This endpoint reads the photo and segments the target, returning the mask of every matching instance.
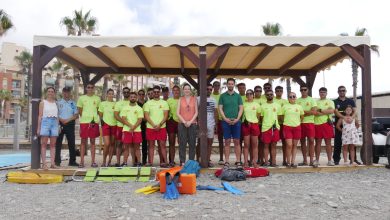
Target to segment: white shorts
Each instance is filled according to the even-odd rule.
[[[215,125],[207,125],[207,138],[212,139],[210,138],[214,138]]]

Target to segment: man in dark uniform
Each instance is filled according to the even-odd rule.
[[[69,166],[80,166],[76,163],[75,140],[75,121],[78,117],[78,112],[76,104],[73,100],[70,99],[71,95],[70,93],[71,89],[69,87],[65,87],[62,91],[63,98],[57,102],[58,110],[59,121],[61,128],[59,135],[56,141],[56,145],[55,162],[56,166],[60,166],[61,162],[61,150],[64,134],[66,137],[68,142],[69,156]]]
[[[353,108],[353,118],[356,114],[356,105],[354,101],[353,100],[346,97],[346,91],[347,93],[345,86],[339,86],[338,88],[338,92],[339,96],[338,98],[334,100],[335,108],[335,125],[339,119],[344,113],[345,110],[348,105],[351,105]],[[334,149],[333,154],[333,158],[335,165],[339,165],[339,164],[342,146],[342,132],[341,132],[335,128]],[[361,164],[357,159],[355,154],[355,156],[355,162],[360,165]],[[356,151],[355,149],[355,153],[356,155]],[[358,128],[358,123],[357,126]]]

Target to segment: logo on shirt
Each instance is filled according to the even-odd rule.
[[[256,107],[254,106],[253,105],[252,110],[256,110]]]
[[[310,103],[308,102],[307,101],[306,106],[310,106]]]
[[[298,112],[298,109],[296,107],[295,112]]]
[[[326,101],[325,106],[328,106],[328,103]]]
[[[162,109],[162,105],[160,105],[159,108]]]
[[[276,112],[276,108],[273,108],[273,112]]]

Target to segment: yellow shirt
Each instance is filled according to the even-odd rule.
[[[167,102],[169,107],[169,117],[167,118],[172,118],[174,121],[179,122],[179,119],[177,115],[178,100],[180,99],[168,98]]]
[[[310,111],[313,107],[317,107],[316,101],[311,97],[309,96],[305,98],[301,98],[297,99],[296,103],[302,106],[303,110],[306,111]],[[314,115],[308,115],[310,116],[305,116],[303,122],[301,123],[314,123]]]
[[[266,103],[261,106],[261,116],[263,117],[262,122],[262,132],[268,131],[270,129],[275,125],[277,129],[280,129],[280,126],[278,122],[278,115],[282,115],[282,113],[280,105],[274,102],[272,103]]]
[[[251,123],[258,123],[259,121],[257,115],[261,113],[261,109],[260,105],[256,102],[252,101],[253,102],[245,102],[243,105],[244,110],[243,115],[244,115],[246,120]]]
[[[100,103],[98,110],[100,112],[103,114],[103,121],[107,124],[111,126],[115,126],[117,123],[117,121],[114,116],[115,102],[105,101],[104,101]]]
[[[118,101],[116,102],[114,111],[119,113],[119,116],[123,107],[129,105],[130,101],[128,100],[120,100],[122,101]],[[121,122],[117,121],[117,126],[119,127],[123,127],[123,124]]]
[[[77,105],[77,107],[82,108],[82,114],[80,118],[80,123],[91,123],[93,120],[96,124],[100,122],[100,119],[98,115],[98,107],[100,103],[100,97],[99,97],[95,95],[90,96],[86,95],[82,95],[78,100]]]
[[[144,117],[144,113],[142,108],[138,105],[137,104],[134,106],[128,105],[123,107],[120,113],[120,117],[126,117],[126,119],[131,125],[135,125],[138,120],[139,119]],[[123,126],[123,131],[130,131],[130,128],[126,125]],[[133,131],[137,132],[141,132],[141,125],[140,125]]]
[[[322,99],[324,100],[319,99],[318,101],[317,99],[317,109],[326,110],[331,109],[335,109],[335,106],[333,101],[329,99]],[[315,116],[314,119],[314,124],[317,125],[323,124],[328,122],[328,118],[329,120],[333,114],[329,114],[327,115]]]
[[[145,104],[143,107],[144,112],[148,112],[149,114],[150,119],[152,120],[154,124],[159,124],[163,120],[165,111],[169,111],[169,107],[167,102],[161,99],[157,101],[153,99],[145,103]],[[151,124],[148,121],[147,126],[147,128],[153,128]],[[165,128],[166,124],[165,122],[161,127],[161,128]]]
[[[284,116],[284,120],[283,124],[292,127],[296,127],[300,125],[301,123],[301,118],[300,120],[301,115],[304,115],[304,112],[301,106],[297,104],[293,104],[287,103],[289,104],[285,104],[282,108],[282,113]]]

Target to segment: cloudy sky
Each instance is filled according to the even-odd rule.
[[[222,0],[218,1],[202,0],[191,1],[179,0],[145,0],[141,1],[127,0],[95,1],[91,0],[69,0],[63,1],[41,0],[28,1],[22,0],[1,0],[0,8],[5,10],[12,18],[15,28],[7,33],[6,37],[0,38],[0,42],[12,42],[25,46],[32,50],[33,35],[66,35],[66,30],[60,27],[59,22],[62,17],[71,15],[72,11],[76,9],[91,10],[92,15],[98,18],[99,23],[97,33],[104,36],[149,35],[187,35],[244,36],[262,36],[261,26],[267,22],[278,22],[283,26],[283,35],[300,36],[332,36],[347,33],[352,36],[358,27],[367,27],[372,43],[380,46],[380,56],[372,54],[372,86],[373,92],[390,91],[387,79],[388,69],[384,62],[390,62],[390,16],[388,16],[388,8],[384,1],[350,0],[339,1],[335,0],[319,1],[308,0],[284,1],[276,0],[268,1],[242,0],[238,1]],[[337,66],[318,75],[314,87],[315,91],[320,87],[325,85],[329,91],[329,96],[336,96],[337,88],[341,81],[348,89],[350,96],[352,92],[352,82],[350,61],[347,60]],[[245,81],[251,87],[256,84],[264,84],[262,80],[249,81]],[[359,83],[358,95],[362,88]],[[298,91],[296,84],[292,89]],[[313,96],[318,96],[317,91]]]

